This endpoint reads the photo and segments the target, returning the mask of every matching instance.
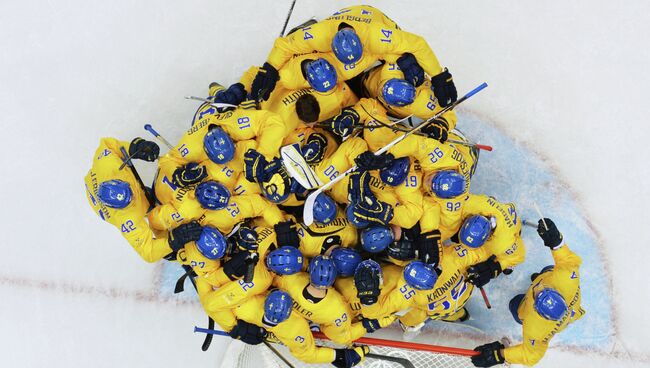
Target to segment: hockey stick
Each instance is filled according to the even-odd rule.
[[[151,134],[161,142],[168,147],[169,150],[172,150],[174,147],[165,139],[155,130],[154,129],[151,124],[144,124],[144,129],[151,133]]]
[[[296,3],[296,0],[293,0],[285,21],[284,25],[280,34],[279,37],[283,37],[289,21],[293,11],[294,7]]]
[[[460,145],[471,147],[476,147],[476,148],[481,150],[490,151],[490,153],[493,149],[493,147],[492,146],[475,143],[470,143],[457,140],[449,139],[448,138],[447,142]]]
[[[225,103],[217,103],[208,99],[199,97],[197,96],[185,96],[185,99],[201,101],[210,104],[210,107],[211,106],[218,108],[222,108],[237,107],[239,106]]]
[[[523,225],[537,229],[538,226],[535,224],[526,220],[523,220],[522,223]]]
[[[533,202],[533,204],[534,208],[540,217],[541,220],[546,230],[548,230],[548,227],[543,215],[539,207],[536,202]]]
[[[121,167],[125,164],[129,167],[132,173],[137,181],[140,185],[142,189],[149,204],[150,208],[154,206],[156,202],[151,193],[147,189],[138,173],[131,160],[131,157],[129,157],[128,153],[124,147],[120,147],[120,151],[125,157],[124,161]]]
[[[448,106],[432,117],[408,132],[398,137],[374,153],[376,155],[380,155],[387,151],[410,135],[416,132],[446,112],[451,110],[488,86],[485,82],[472,90],[452,104]],[[309,195],[306,200],[304,205],[303,222],[308,226],[313,223],[313,209],[316,198],[323,192],[331,187],[356,170],[357,166],[354,166],[349,169],[338,176],[334,179],[320,187],[320,188]]]
[[[493,308],[492,307],[490,303],[487,295],[483,287],[479,287],[479,289],[480,291],[486,306],[489,309]]]

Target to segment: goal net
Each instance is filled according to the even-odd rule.
[[[404,342],[399,342],[410,348],[402,348],[374,345],[370,346],[370,353],[384,356],[404,359],[400,362],[388,360],[388,358],[382,358],[366,357],[365,361],[361,363],[359,367],[385,368],[394,367],[443,367],[448,368],[473,367],[469,357],[460,355],[420,350],[416,348],[421,344],[412,344]],[[270,344],[270,347],[263,344],[253,346],[245,344],[237,340],[233,340],[226,354],[227,358],[220,367],[262,368],[271,367],[332,367],[332,364],[311,364],[305,363],[293,357],[287,348],[279,344]],[[316,339],[318,345],[336,348],[341,348],[328,340]],[[413,365],[405,365],[405,360]]]

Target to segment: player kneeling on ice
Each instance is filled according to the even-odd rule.
[[[148,191],[137,175],[135,170],[126,166],[130,163],[130,159],[140,159],[151,162],[157,159],[159,151],[158,147],[155,143],[136,138],[129,144],[110,138],[103,138],[95,154],[93,165],[84,179],[89,203],[95,212],[103,219],[121,230],[123,236],[146,262],[156,262],[169,254],[177,251],[187,242],[198,240],[202,230],[198,224],[191,222],[177,228],[169,232],[167,237],[155,237],[145,217],[152,203],[148,199]],[[127,156],[125,145],[129,147]]]
[[[474,348],[481,354],[471,358],[473,363],[476,367],[488,367],[506,362],[512,364],[534,365],[543,357],[553,336],[561,332],[570,324],[581,318],[585,313],[581,306],[581,298],[579,268],[582,262],[580,257],[571,251],[563,241],[563,237],[552,220],[547,218],[539,220],[537,231],[545,246],[551,249],[555,264],[543,268],[541,272],[531,275],[532,284],[525,294],[519,294],[510,301],[510,310],[516,322],[523,325],[523,340],[521,344],[505,348],[503,344],[497,341]]]

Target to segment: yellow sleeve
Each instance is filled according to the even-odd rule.
[[[212,309],[210,302],[213,289],[211,285],[207,281],[197,277],[196,283],[199,299],[206,312],[224,331],[228,332],[232,330],[237,323],[237,320],[233,311],[232,308],[225,308],[216,310]]]
[[[504,357],[507,362],[513,364],[520,364],[528,366],[533,366],[543,357],[548,347],[548,342],[544,342],[543,336],[539,336],[531,329],[524,325],[523,330],[523,343],[509,347],[504,350]]]
[[[283,87],[289,90],[297,90],[311,88],[305,77],[303,76],[302,69],[302,62],[308,59],[313,60],[319,58],[319,54],[310,54],[304,56],[293,58],[286,63],[279,71],[279,78],[278,84]]]
[[[153,232],[144,218],[132,217],[132,219],[125,215],[125,220],[120,228],[123,236],[140,256],[144,260],[150,263],[157,262],[172,251],[166,238],[155,239]]]
[[[274,157],[279,155],[279,150],[285,138],[288,134],[285,124],[280,116],[273,112],[266,110],[257,110],[255,111],[249,111],[256,123],[252,125],[255,130],[256,141],[258,142],[257,149],[258,152],[264,155],[267,160],[270,160]],[[243,125],[239,125],[241,130]]]
[[[440,209],[438,203],[429,197],[423,197],[423,215],[420,220],[420,224],[421,232],[427,232],[439,229],[440,225]]]
[[[555,268],[560,269],[577,270],[581,265],[582,261],[580,257],[569,249],[565,242],[562,247],[552,251],[552,255],[554,259],[555,263]]]
[[[260,68],[257,66],[251,66],[250,68],[246,70],[238,82],[243,84],[246,91],[251,91],[252,83],[254,79]]]
[[[401,277],[395,288],[384,296],[379,298],[378,302],[372,305],[362,305],[362,315],[367,318],[379,318],[393,314],[411,307],[415,304],[415,290],[410,287]]]
[[[200,205],[194,203],[194,201],[188,200],[178,204],[178,209],[175,205],[171,204],[158,205],[147,214],[148,221],[152,229],[157,230],[167,230],[175,228],[181,224],[186,223],[194,219],[199,219],[201,212]]]
[[[306,363],[318,364],[319,363],[332,363],[335,358],[335,353],[334,349],[325,347],[317,347],[307,321],[296,313],[291,313],[289,319],[275,327],[271,329],[274,334],[283,344],[287,346],[293,356]]]
[[[414,169],[415,164],[411,164],[410,170],[405,182],[394,188],[399,204],[394,209],[394,216],[391,223],[398,225],[403,228],[411,228],[421,219],[424,213],[423,203],[424,197],[421,189],[422,181],[422,174]]]
[[[342,143],[332,156],[322,161],[316,168],[316,173],[323,183],[327,183],[355,165],[354,160],[358,155],[368,150],[368,146],[364,140],[358,137],[353,137]]]
[[[337,32],[338,24],[334,22],[319,22],[308,27],[300,29],[290,35],[276,39],[271,52],[267,58],[267,62],[279,71],[291,58],[294,55],[308,54],[314,51],[323,52],[331,52],[331,42],[335,33]]]
[[[440,64],[436,56],[425,40],[419,36],[405,31],[388,29],[379,24],[372,24],[365,27],[361,26],[355,26],[355,29],[359,35],[364,46],[364,53],[368,51],[379,56],[381,58],[387,54],[401,55],[405,53],[410,53],[414,55],[420,65],[429,76],[434,76],[441,73],[443,69]]]

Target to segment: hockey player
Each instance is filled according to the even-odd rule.
[[[375,57],[383,59],[385,55],[412,55],[419,67],[432,76],[437,76],[442,73],[444,85],[435,92],[443,108],[456,100],[456,91],[450,74],[442,68],[433,52],[422,38],[413,34],[392,28],[385,28],[380,24],[371,24],[357,23],[352,25],[336,20],[329,20],[314,24],[285,37],[278,38],[266,62],[256,77],[252,87],[252,94],[255,99],[259,96],[263,99],[267,99],[275,87],[275,83],[279,79],[278,72],[292,56],[314,52],[334,52],[339,62],[348,65],[354,65],[362,59]],[[417,82],[422,83],[420,76],[412,78]]]
[[[207,314],[225,330],[229,332],[233,325],[233,319],[226,314],[221,315],[221,312],[237,307],[246,300],[254,296],[265,292],[271,285],[276,275],[289,275],[300,271],[304,263],[304,258],[296,248],[288,247],[282,247],[272,250],[275,245],[268,235],[273,232],[268,228],[258,229],[259,238],[258,243],[258,252],[261,262],[256,263],[252,282],[247,283],[241,278],[245,275],[246,267],[246,252],[238,252],[233,255],[230,260],[224,263],[223,271],[228,278],[222,285],[212,285],[205,279],[197,278],[196,283],[200,301]]]
[[[218,276],[221,265],[220,260],[225,256],[228,250],[228,244],[226,239],[223,234],[214,228],[207,226],[204,227],[198,241],[188,243],[177,252],[175,259],[180,263],[186,267],[190,267],[198,277],[206,279],[213,285],[219,285]]]
[[[87,197],[92,209],[99,217],[120,229],[122,235],[143,259],[147,262],[154,262],[179,249],[186,243],[198,239],[201,233],[201,228],[198,224],[190,222],[169,232],[167,237],[155,237],[153,232],[145,218],[151,204],[147,197],[147,189],[131,169],[125,166],[124,161],[129,159],[125,154],[128,146],[128,153],[131,159],[141,159],[152,163],[158,156],[159,148],[155,143],[136,138],[130,144],[111,138],[103,138],[95,153],[92,167],[84,179]]]
[[[332,287],[337,275],[337,271],[332,260],[328,257],[318,256],[311,260],[308,274],[303,272],[287,276],[277,277],[274,281],[274,285],[288,292],[294,300],[294,309],[306,319],[318,324],[322,332],[334,342],[347,345],[364,335],[368,330],[360,323],[351,323],[351,313],[347,307],[347,304],[339,293]]]
[[[427,176],[424,180],[424,190],[428,195],[424,196],[423,211],[423,215],[420,221],[421,228],[424,232],[435,230],[440,231],[442,241],[449,239],[451,236],[457,233],[462,224],[463,218],[463,206],[470,197],[469,192],[468,183],[464,176],[453,170],[441,170]]]
[[[315,364],[320,363],[330,363],[339,368],[351,367],[361,362],[369,351],[368,346],[359,346],[347,349],[337,349],[316,346],[308,322],[298,313],[292,309],[293,301],[289,294],[280,290],[274,290],[265,295],[258,295],[248,300],[235,309],[222,313],[232,313],[234,319],[258,326],[271,334],[287,347],[292,355],[303,362]]]
[[[284,220],[284,214],[275,205],[255,194],[247,194],[236,196],[231,196],[230,191],[223,185],[215,181],[204,181],[186,195],[181,202],[173,204],[166,204],[155,207],[148,215],[149,222],[154,229],[159,230],[173,229],[182,224],[192,221],[197,221],[201,224],[215,227],[224,233],[229,233],[235,225],[246,219],[260,217],[264,219],[266,225],[270,226]]]
[[[581,258],[570,250],[563,241],[563,237],[552,220],[547,218],[539,220],[537,230],[546,247],[550,248],[555,262],[555,266],[547,266],[542,271],[531,276],[532,284],[526,293],[515,296],[510,302],[510,309],[516,322],[523,325],[523,343],[506,348],[498,341],[479,346],[473,350],[480,352],[480,355],[472,357],[472,363],[478,367],[488,367],[506,362],[512,364],[535,365],[544,355],[552,338],[557,334],[564,330],[567,326],[583,317],[585,313],[581,305],[580,279],[579,270],[581,263]]]

